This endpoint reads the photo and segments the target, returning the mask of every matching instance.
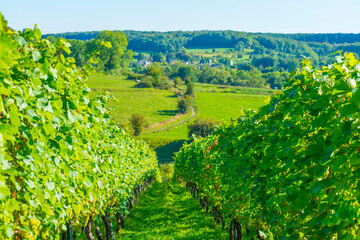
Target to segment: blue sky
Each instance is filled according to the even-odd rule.
[[[19,30],[32,26],[36,23],[43,33],[52,33],[82,31],[109,30],[154,30],[159,31],[184,30],[233,30],[251,32],[277,32],[288,33],[307,32],[311,33],[316,32],[322,33],[327,32],[345,32],[360,33],[360,0],[303,0],[299,1],[291,0],[173,0],[106,0],[99,1],[89,0],[0,0],[0,11],[9,22],[10,27]]]

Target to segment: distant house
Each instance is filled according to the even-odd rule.
[[[149,61],[140,60],[140,61],[137,62],[142,66],[146,67],[150,65],[152,63]]]
[[[141,60],[137,62],[142,66],[145,66],[146,64],[147,63],[143,60]]]

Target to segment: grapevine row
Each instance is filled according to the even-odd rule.
[[[336,57],[335,63],[319,70],[314,69],[308,59],[302,60],[302,67],[291,73],[284,89],[273,95],[266,105],[257,112],[248,111],[244,116],[236,121],[219,127],[213,135],[199,139],[183,147],[177,155],[175,161],[176,173],[194,189],[207,205],[220,212],[222,220],[232,233],[233,239],[248,239],[252,238],[269,239],[359,239],[360,195],[359,183],[360,177],[360,88],[360,62],[350,52]]]
[[[80,234],[95,219],[102,219],[109,235],[109,222],[116,217],[121,220],[134,194],[134,189],[138,189],[152,178],[157,170],[157,163],[155,153],[143,141],[134,139],[109,119],[108,110],[104,107],[110,96],[90,97],[86,81],[92,65],[85,66],[79,71],[76,67],[72,58],[65,58],[63,53],[69,53],[69,44],[62,39],[53,44],[42,38],[39,28],[30,29],[20,32],[9,29],[0,20],[0,235],[0,239],[60,239],[61,236],[71,240],[74,234]]]

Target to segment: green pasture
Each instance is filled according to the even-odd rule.
[[[240,117],[241,113],[241,107],[245,110],[250,109],[256,109],[260,107],[265,104],[265,100],[266,96],[262,95],[255,95],[234,93],[198,92],[196,94],[196,102],[198,106],[199,112],[197,118],[207,118],[214,119],[220,121],[229,121],[233,118]],[[187,139],[187,126],[183,125],[164,132],[154,133],[142,135],[142,137],[147,139],[149,142],[154,141],[157,139],[165,139],[169,141],[173,141],[178,140]]]
[[[117,101],[108,103],[108,107],[113,108],[112,113],[111,111],[112,118],[122,124],[128,124],[129,119],[132,114],[137,113],[144,115],[149,125],[164,121],[173,118],[177,112],[177,98],[173,92],[165,90],[149,89],[143,89],[135,88],[136,82],[132,80],[127,80],[122,77],[117,77],[105,75],[93,74],[95,75],[90,76],[88,83],[89,87],[93,89],[92,95],[106,91],[117,98]]]
[[[220,93],[202,92],[198,92],[196,97],[196,101],[199,108],[198,118],[209,118],[214,119],[220,121],[229,121],[233,118],[237,118],[241,116],[241,107],[245,110],[250,109],[256,109],[260,107],[265,104],[265,95],[250,95],[234,93]]]
[[[102,74],[94,73],[89,77],[88,82],[88,86],[93,89],[93,88],[98,89],[124,89],[133,88],[136,84],[137,83],[133,80],[127,80],[125,77],[119,76],[104,75]]]
[[[210,84],[199,83],[195,83],[195,91],[198,92],[214,92],[233,93],[252,94],[260,95],[258,94],[270,95],[274,93],[274,90],[270,89],[254,88],[249,88],[237,86],[222,85]]]
[[[107,91],[112,95],[116,97],[117,101],[108,103],[108,107],[113,108],[111,114],[113,119],[124,125],[128,125],[130,116],[135,113],[144,115],[149,125],[152,125],[167,121],[175,116],[177,112],[177,98],[172,91],[152,89],[146,89],[134,88],[137,82],[120,77],[98,74],[94,74],[89,77],[88,85],[92,89],[91,96]],[[196,100],[199,110],[197,118],[208,118],[220,121],[229,121],[233,118],[241,117],[241,108],[245,109],[255,109],[263,105],[266,96],[262,94],[270,94],[274,91],[266,89],[249,88],[195,83],[196,96]],[[188,123],[163,132],[143,134],[138,136],[148,142],[156,151],[160,162],[169,162],[187,138],[188,131],[187,127]],[[179,118],[168,124],[174,124],[184,118]]]

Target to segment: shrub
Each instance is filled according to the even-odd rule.
[[[175,77],[173,81],[175,87],[180,88],[182,87],[182,79],[179,77]]]
[[[152,81],[152,77],[150,76],[145,76],[141,78],[141,82],[135,85],[136,88],[152,88],[153,86]]]
[[[146,122],[145,117],[143,115],[139,114],[132,114],[131,118],[130,119],[130,125],[134,132],[134,136],[138,136],[141,133]]]
[[[221,123],[215,120],[209,119],[200,120],[202,119],[197,119],[195,122],[189,125],[188,126],[188,137],[191,138],[193,134],[200,137],[205,137],[213,133],[215,126],[219,125]]]
[[[178,105],[178,112],[182,114],[186,114],[186,113],[190,112],[192,105],[192,98],[186,95],[184,97],[179,100]]]

